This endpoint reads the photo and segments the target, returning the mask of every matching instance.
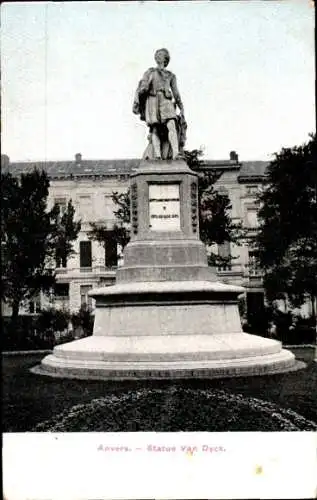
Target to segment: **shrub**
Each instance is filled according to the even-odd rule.
[[[59,343],[68,341],[62,333],[67,333],[68,326],[70,318],[70,315],[68,311],[51,308],[49,308],[41,311],[37,318],[36,322],[36,326],[37,334],[42,340],[44,342],[48,343],[52,348]]]
[[[62,310],[58,310],[53,308],[49,308],[41,311],[37,318],[36,327],[38,330],[43,332],[52,330],[54,332],[58,332],[63,331],[67,329],[70,318],[69,312]]]
[[[30,316],[25,316],[19,316],[14,331],[12,330],[10,317],[5,317],[1,318],[2,338],[3,343],[2,346],[3,350],[8,351],[12,351],[46,349],[51,349],[54,344],[54,339],[52,335],[43,333],[37,330],[36,325],[37,318]]]
[[[291,345],[310,344],[315,344],[316,340],[316,327],[312,318],[304,318],[295,315],[290,312],[283,312],[276,309],[273,320],[276,326],[276,336],[282,343]]]
[[[315,322],[313,318],[304,318],[297,316],[294,322],[294,327],[291,331],[293,332],[294,342],[291,343],[304,344],[316,344],[316,327]]]
[[[90,310],[86,305],[82,305],[78,312],[71,315],[71,320],[74,330],[77,330],[82,329],[84,337],[92,335],[93,331],[94,318]]]
[[[249,312],[247,320],[243,322],[242,326],[242,330],[247,333],[258,335],[266,338],[271,336],[270,329],[270,325],[272,321],[272,317],[273,313],[272,308],[266,305],[261,312],[262,313]]]

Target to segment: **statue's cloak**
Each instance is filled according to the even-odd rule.
[[[142,80],[141,80],[138,85],[135,95],[133,103],[133,113],[139,115],[140,115],[140,120],[145,121],[146,102],[147,96],[143,92],[139,92],[142,84]]]

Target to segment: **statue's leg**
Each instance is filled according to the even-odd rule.
[[[172,154],[170,144],[168,140],[165,140],[162,145],[162,159],[166,160],[172,157]]]
[[[172,149],[172,156],[174,160],[179,154],[178,138],[175,121],[174,119],[170,119],[167,123],[169,141]]]
[[[153,126],[152,133],[152,142],[154,154],[154,158],[157,159],[161,159],[161,145],[157,127],[155,126]]]
[[[154,159],[153,145],[152,142],[152,131],[150,127],[148,138],[148,140],[149,142],[144,152],[142,159],[145,160],[150,159]]]

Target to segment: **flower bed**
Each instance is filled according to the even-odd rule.
[[[284,409],[273,403],[254,398],[215,389],[192,389],[173,386],[165,389],[156,389],[146,388],[138,390],[131,390],[119,395],[110,394],[104,397],[93,399],[90,403],[76,405],[51,419],[35,426],[32,431],[81,432],[118,432],[133,431],[151,432],[203,431],[214,432],[235,431],[317,431],[317,424],[307,419],[290,409]]]

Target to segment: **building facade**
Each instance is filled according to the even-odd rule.
[[[93,309],[93,301],[88,295],[89,290],[94,287],[112,285],[115,281],[116,267],[121,263],[122,252],[114,240],[111,231],[115,218],[113,213],[115,209],[111,196],[113,192],[123,192],[127,190],[131,171],[137,167],[140,160],[84,160],[80,154],[76,154],[73,161],[42,162],[20,162],[10,163],[8,157],[3,157],[3,167],[14,175],[33,170],[35,167],[46,171],[50,179],[49,208],[55,203],[59,204],[61,212],[66,209],[67,203],[71,199],[76,211],[74,216],[81,221],[81,230],[75,243],[73,255],[65,262],[57,262],[56,272],[57,282],[54,292],[50,297],[44,296],[39,297],[27,305],[23,313],[35,314],[42,308],[50,307],[63,308],[75,313],[84,303]],[[245,286],[247,307],[256,310],[264,306],[264,297],[261,280],[261,273],[256,264],[256,252],[251,243],[256,233],[258,224],[257,218],[258,206],[256,197],[264,182],[267,162],[241,162],[235,152],[231,152],[228,160],[214,161],[205,161],[202,166],[205,171],[218,172],[215,187],[218,191],[229,196],[232,206],[232,219],[236,222],[240,222],[247,231],[248,239],[239,245],[222,244],[215,250],[222,256],[232,255],[231,265],[219,267],[217,273],[220,280]],[[97,242],[90,240],[91,222],[106,224],[109,234],[105,247]],[[8,314],[8,308],[4,308],[3,314]]]

